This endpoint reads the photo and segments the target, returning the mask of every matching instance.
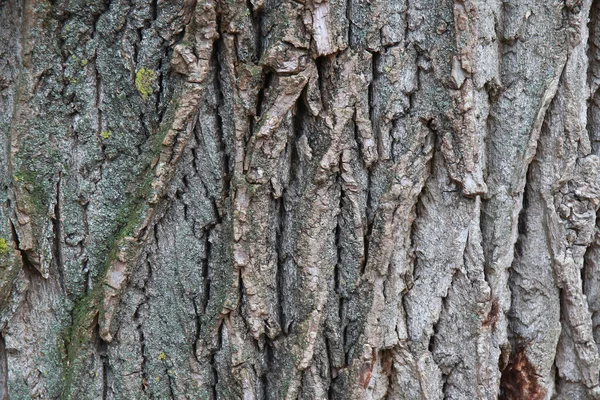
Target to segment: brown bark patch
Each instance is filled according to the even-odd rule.
[[[498,298],[494,297],[492,301],[491,309],[486,318],[483,322],[482,324],[485,328],[489,326],[493,327],[498,320],[499,316],[499,305]]]
[[[501,390],[499,399],[504,400],[542,400],[545,396],[545,390],[538,385],[537,378],[538,376],[534,368],[525,355],[524,350],[520,350],[515,353],[506,367],[502,372],[500,387]]]
[[[382,367],[383,373],[385,376],[389,376],[392,374],[393,364],[393,354],[391,350],[387,349],[382,351],[381,358]]]
[[[371,360],[363,363],[360,369],[359,378],[360,385],[366,390],[369,384],[372,374],[373,369],[377,358],[376,350],[372,350]]]

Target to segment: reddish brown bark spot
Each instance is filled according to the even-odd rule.
[[[492,303],[490,311],[486,318],[483,322],[482,324],[485,328],[489,326],[493,327],[498,320],[499,316],[499,311],[500,309],[498,300],[495,296],[492,301]]]
[[[540,387],[537,381],[538,376],[533,366],[526,357],[522,349],[514,354],[507,366],[502,372],[500,387],[501,391],[499,399],[504,400],[543,400],[546,394],[544,389]]]
[[[371,361],[363,363],[360,369],[359,377],[359,381],[362,387],[366,389],[369,385],[377,355],[375,349],[372,352]]]

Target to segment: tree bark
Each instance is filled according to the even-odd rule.
[[[600,195],[600,1],[584,0],[0,0],[0,319],[0,400],[9,399],[430,399],[600,399],[600,229],[596,221]]]

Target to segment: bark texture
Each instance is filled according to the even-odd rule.
[[[0,0],[0,391],[0,399],[242,399],[247,400],[304,399],[600,399],[600,218],[600,20],[599,0]]]

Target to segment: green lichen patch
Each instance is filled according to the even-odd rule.
[[[112,132],[110,131],[102,131],[101,134],[102,138],[105,140],[109,139],[112,135]]]
[[[153,93],[154,89],[153,88],[155,82],[157,78],[155,70],[150,69],[142,68],[136,73],[135,84],[138,91],[141,95],[144,100],[147,100],[148,96]]]
[[[9,248],[5,239],[4,238],[0,238],[0,255],[5,255],[9,253]]]

